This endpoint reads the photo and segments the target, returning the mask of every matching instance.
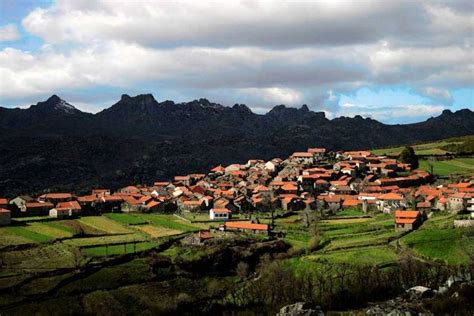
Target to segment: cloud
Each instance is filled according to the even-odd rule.
[[[472,12],[455,10],[450,7],[453,3],[438,3],[407,1],[383,1],[367,0],[362,2],[335,0],[337,1],[303,1],[299,2],[285,1],[272,2],[268,1],[243,1],[231,0],[222,5],[212,1],[181,1],[177,2],[151,1],[138,3],[129,1],[84,1],[60,0],[47,9],[40,8],[33,11],[24,19],[23,24],[26,30],[41,37],[49,42],[66,42],[70,41],[87,43],[92,41],[119,40],[138,43],[147,46],[173,47],[182,46],[264,46],[279,47],[317,45],[327,46],[371,43],[384,39],[394,43],[415,42],[419,44],[426,43],[426,38],[436,37],[438,43],[445,44],[457,41],[460,36],[472,36]]]
[[[8,25],[1,26],[0,29],[0,42],[7,41],[12,41],[16,40],[20,38],[20,35],[15,24],[6,24]]]
[[[353,93],[362,87],[377,88],[404,86],[424,97],[422,106],[452,104],[452,89],[473,89],[474,62],[472,55],[474,12],[470,1],[380,1],[370,0],[359,2],[341,0],[331,1],[228,1],[224,6],[212,1],[151,1],[141,2],[102,0],[92,2],[85,0],[58,0],[48,7],[34,9],[22,21],[23,29],[45,41],[39,50],[8,48],[0,49],[0,98],[9,100],[40,96],[67,91],[103,88],[125,92],[147,89],[164,97],[216,97],[212,101],[232,103],[245,101],[251,107],[262,112],[274,105],[283,103],[296,106],[306,102],[311,109],[337,113],[344,107],[340,105],[340,95]],[[382,115],[377,108],[368,107],[358,109],[367,114]],[[397,112],[385,111],[396,118]],[[419,112],[408,111],[414,116]]]
[[[366,106],[357,105],[349,103],[341,104],[339,111],[335,113],[335,116],[344,116],[353,117],[356,115],[361,115],[362,117],[371,118],[381,121],[388,122],[398,121],[409,122],[415,122],[431,116],[436,116],[442,113],[442,112],[445,107],[442,105],[418,104],[397,105],[388,107]]]
[[[450,102],[452,99],[452,97],[449,91],[450,90],[432,87],[426,87],[423,91],[426,95],[433,99],[437,99],[443,101]]]
[[[241,89],[242,93],[260,97],[264,101],[273,105],[279,103],[293,106],[301,104],[303,97],[302,92],[293,89],[274,87],[268,88],[260,88],[262,89],[255,88],[251,88]]]

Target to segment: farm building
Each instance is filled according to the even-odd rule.
[[[70,193],[48,193],[41,195],[38,197],[38,201],[41,202],[50,202],[54,204],[56,203],[70,201],[72,198],[72,194]]]
[[[253,223],[250,221],[241,221],[237,222],[225,222],[223,226],[223,230],[228,231],[228,230],[233,231],[239,231],[246,232],[259,233],[268,234],[269,230],[269,225],[265,224]]]
[[[189,244],[196,245],[203,245],[205,242],[214,238],[209,230],[202,230],[198,232],[189,237],[187,241]]]
[[[467,206],[467,202],[469,198],[469,194],[460,192],[453,194],[448,197],[448,205],[449,209],[453,212],[459,212],[465,210]]]
[[[62,202],[57,204],[57,206],[49,211],[49,216],[52,217],[57,218],[61,218],[74,217],[80,215],[81,211],[81,207],[77,201],[71,201],[67,202]]]
[[[411,230],[417,229],[422,223],[423,220],[421,212],[417,211],[409,210],[398,210],[396,211],[395,212],[395,229],[400,231]]]
[[[227,220],[231,218],[231,210],[224,208],[214,208],[210,210],[209,215],[210,219],[213,220]]]

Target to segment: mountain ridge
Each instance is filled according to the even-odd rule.
[[[50,98],[27,109],[0,109],[0,168],[0,194],[28,193],[55,188],[59,190],[78,189],[89,189],[94,186],[115,188],[128,183],[140,183],[169,178],[177,174],[208,171],[211,166],[246,161],[253,158],[267,159],[289,156],[292,152],[305,150],[309,147],[321,146],[333,150],[342,150],[378,148],[474,134],[474,113],[468,109],[453,112],[445,111],[440,115],[418,123],[388,125],[372,119],[359,116],[328,119],[323,112],[313,112],[306,106],[295,108],[278,105],[266,114],[255,114],[246,105],[238,104],[227,107],[202,98],[188,102],[176,103],[169,100],[158,102],[150,93],[133,97],[124,94],[114,105],[96,114],[86,113],[69,107],[69,103],[54,95]]]
[[[80,110],[55,94],[54,94],[45,101],[41,101],[36,104],[31,105],[27,108],[9,108],[0,106],[0,110],[7,111],[26,111],[41,108],[56,103],[63,103],[68,109],[77,113],[81,113],[96,116],[105,113],[118,106],[129,103],[133,105],[139,105],[147,107],[156,106],[166,108],[170,106],[187,107],[199,105],[201,108],[226,109],[240,109],[258,116],[274,115],[296,113],[314,113],[319,115],[325,117],[324,111],[312,111],[305,103],[299,107],[291,107],[281,104],[273,106],[269,111],[264,114],[258,114],[254,112],[246,104],[235,104],[232,106],[227,106],[211,102],[205,98],[196,99],[188,102],[175,103],[173,100],[157,101],[151,93],[146,94],[140,94],[135,96],[131,96],[127,94],[122,94],[120,100],[110,106],[96,113],[92,113]],[[471,109],[465,108],[454,112],[449,109],[444,109],[439,116],[462,113],[472,114]],[[332,121],[341,118],[359,119],[358,118],[378,121],[369,117],[364,117],[357,115],[350,117],[342,115],[328,120]],[[404,125],[420,123],[421,122],[401,124],[390,124],[379,122],[386,125]],[[437,117],[431,117],[426,120],[432,119]],[[66,112],[64,107],[61,109]]]

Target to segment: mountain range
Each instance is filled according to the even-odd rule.
[[[299,109],[278,105],[264,115],[253,113],[246,105],[238,104],[228,107],[202,99],[181,103],[170,101],[157,102],[150,93],[132,97],[124,94],[119,101],[110,107],[96,114],[85,113],[55,95],[26,109],[0,108],[0,195],[39,192],[46,190],[86,190],[98,186],[116,187],[132,183],[149,182],[191,172],[206,172],[212,165],[243,162],[251,158],[265,159],[288,156],[292,152],[314,146],[323,146],[332,150],[363,149],[413,143],[474,134],[474,114],[469,108],[453,112],[446,110],[440,115],[419,123],[390,125],[359,116],[328,119],[323,112],[313,112],[305,104]]]

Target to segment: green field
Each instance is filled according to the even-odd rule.
[[[79,218],[79,222],[83,223],[96,229],[104,231],[110,234],[119,234],[130,233],[131,230],[117,222],[104,216],[89,216],[85,217]]]
[[[360,215],[360,211],[356,210],[347,210],[337,214],[337,218],[319,221],[321,248],[312,254],[319,257],[324,256],[332,261],[340,254],[345,255],[346,251],[341,250],[349,250],[349,255],[352,253],[358,253],[358,249],[365,249],[372,247],[388,246],[389,242],[398,235],[394,230],[394,226],[392,216],[382,214],[367,218],[352,218],[356,215]],[[289,243],[296,249],[305,249],[308,247],[311,237],[307,230],[302,226],[301,215],[296,215],[289,218],[277,219],[276,224],[278,229],[286,232],[285,240]],[[381,257],[379,261],[375,255],[375,261],[386,262],[387,258]],[[377,254],[378,250],[373,250],[372,254]],[[346,260],[342,257],[339,261]],[[331,255],[327,254],[329,252],[333,253]],[[362,254],[365,250],[360,252]]]
[[[349,208],[344,210],[343,210],[337,213],[336,215],[339,216],[361,216],[366,215],[361,209],[357,208]]]
[[[156,247],[158,244],[154,242],[150,242],[142,242],[123,244],[117,245],[103,246],[99,246],[84,248],[83,250],[86,255],[94,257],[96,256],[117,255],[138,252],[150,249]]]
[[[77,255],[73,249],[65,245],[58,245],[48,245],[30,248],[22,250],[10,251],[2,253],[2,260],[7,269],[12,268],[16,271],[20,269],[23,271],[52,270],[59,268],[69,268],[75,266],[75,259]]]
[[[149,266],[145,259],[135,259],[131,261],[117,266],[104,268],[82,279],[73,282],[67,285],[60,290],[61,293],[72,293],[76,291],[88,291],[102,289],[113,289],[127,284],[128,283],[136,283],[150,279],[152,276],[149,270]]]
[[[414,253],[430,259],[440,260],[452,264],[465,264],[470,262],[469,254],[474,253],[474,229],[456,228],[453,227],[454,216],[438,216],[425,222],[421,228],[405,236],[400,240],[402,245],[412,250]]]
[[[419,163],[419,169],[431,172],[431,163],[433,166],[433,174],[441,176],[447,176],[451,174],[474,174],[474,158],[457,158],[449,160],[432,160],[434,161],[420,160]]]
[[[171,215],[167,215],[145,214],[138,215],[143,219],[147,220],[153,225],[183,232],[196,231],[210,226],[207,224],[191,224],[179,219],[175,216]]]
[[[396,240],[400,239],[400,244],[406,250],[423,260],[440,260],[452,264],[465,264],[469,262],[469,253],[474,253],[474,230],[453,228],[454,215],[438,215],[428,220],[417,230],[409,233],[404,236],[394,230],[393,215],[379,214],[368,218],[351,218],[353,212],[347,212],[347,218],[340,218],[341,212],[336,219],[329,219],[320,222],[320,248],[302,257],[291,264],[302,265],[301,260],[313,262],[369,264],[385,265],[395,262],[404,254],[396,251]],[[296,249],[304,250],[308,248],[310,236],[307,230],[303,228],[300,214],[290,220],[284,221],[280,219],[276,221],[278,229],[286,231],[285,239]]]
[[[148,221],[142,218],[137,214],[116,213],[108,213],[103,215],[106,216],[106,217],[125,225],[137,225],[146,224],[149,222]]]
[[[15,226],[5,227],[0,230],[0,233],[6,237],[6,235],[11,235],[18,236],[30,241],[31,242],[36,242],[40,243],[52,241],[54,237],[37,232],[33,230],[31,230],[29,225],[25,225],[27,226]]]
[[[180,234],[184,232],[190,232],[209,227],[209,224],[191,224],[171,215],[141,214],[128,214],[116,213],[103,216],[92,216],[82,217],[78,219],[60,220],[40,220],[40,218],[23,218],[14,225],[0,228],[0,248],[8,246],[41,243],[48,243],[60,240],[65,244],[79,247],[138,241],[154,238]]]
[[[306,256],[305,258],[309,260],[322,261],[333,263],[343,263],[367,265],[382,265],[396,262],[399,258],[393,247],[387,246],[364,247],[352,250],[346,250]]]
[[[467,143],[471,144],[474,140],[474,135],[448,139],[433,142],[418,144],[411,145],[415,151],[416,155],[444,155],[453,152],[453,149],[463,145],[468,149]],[[371,152],[377,155],[383,155],[398,156],[404,148],[406,146],[398,146],[389,148],[375,149],[371,150]]]

